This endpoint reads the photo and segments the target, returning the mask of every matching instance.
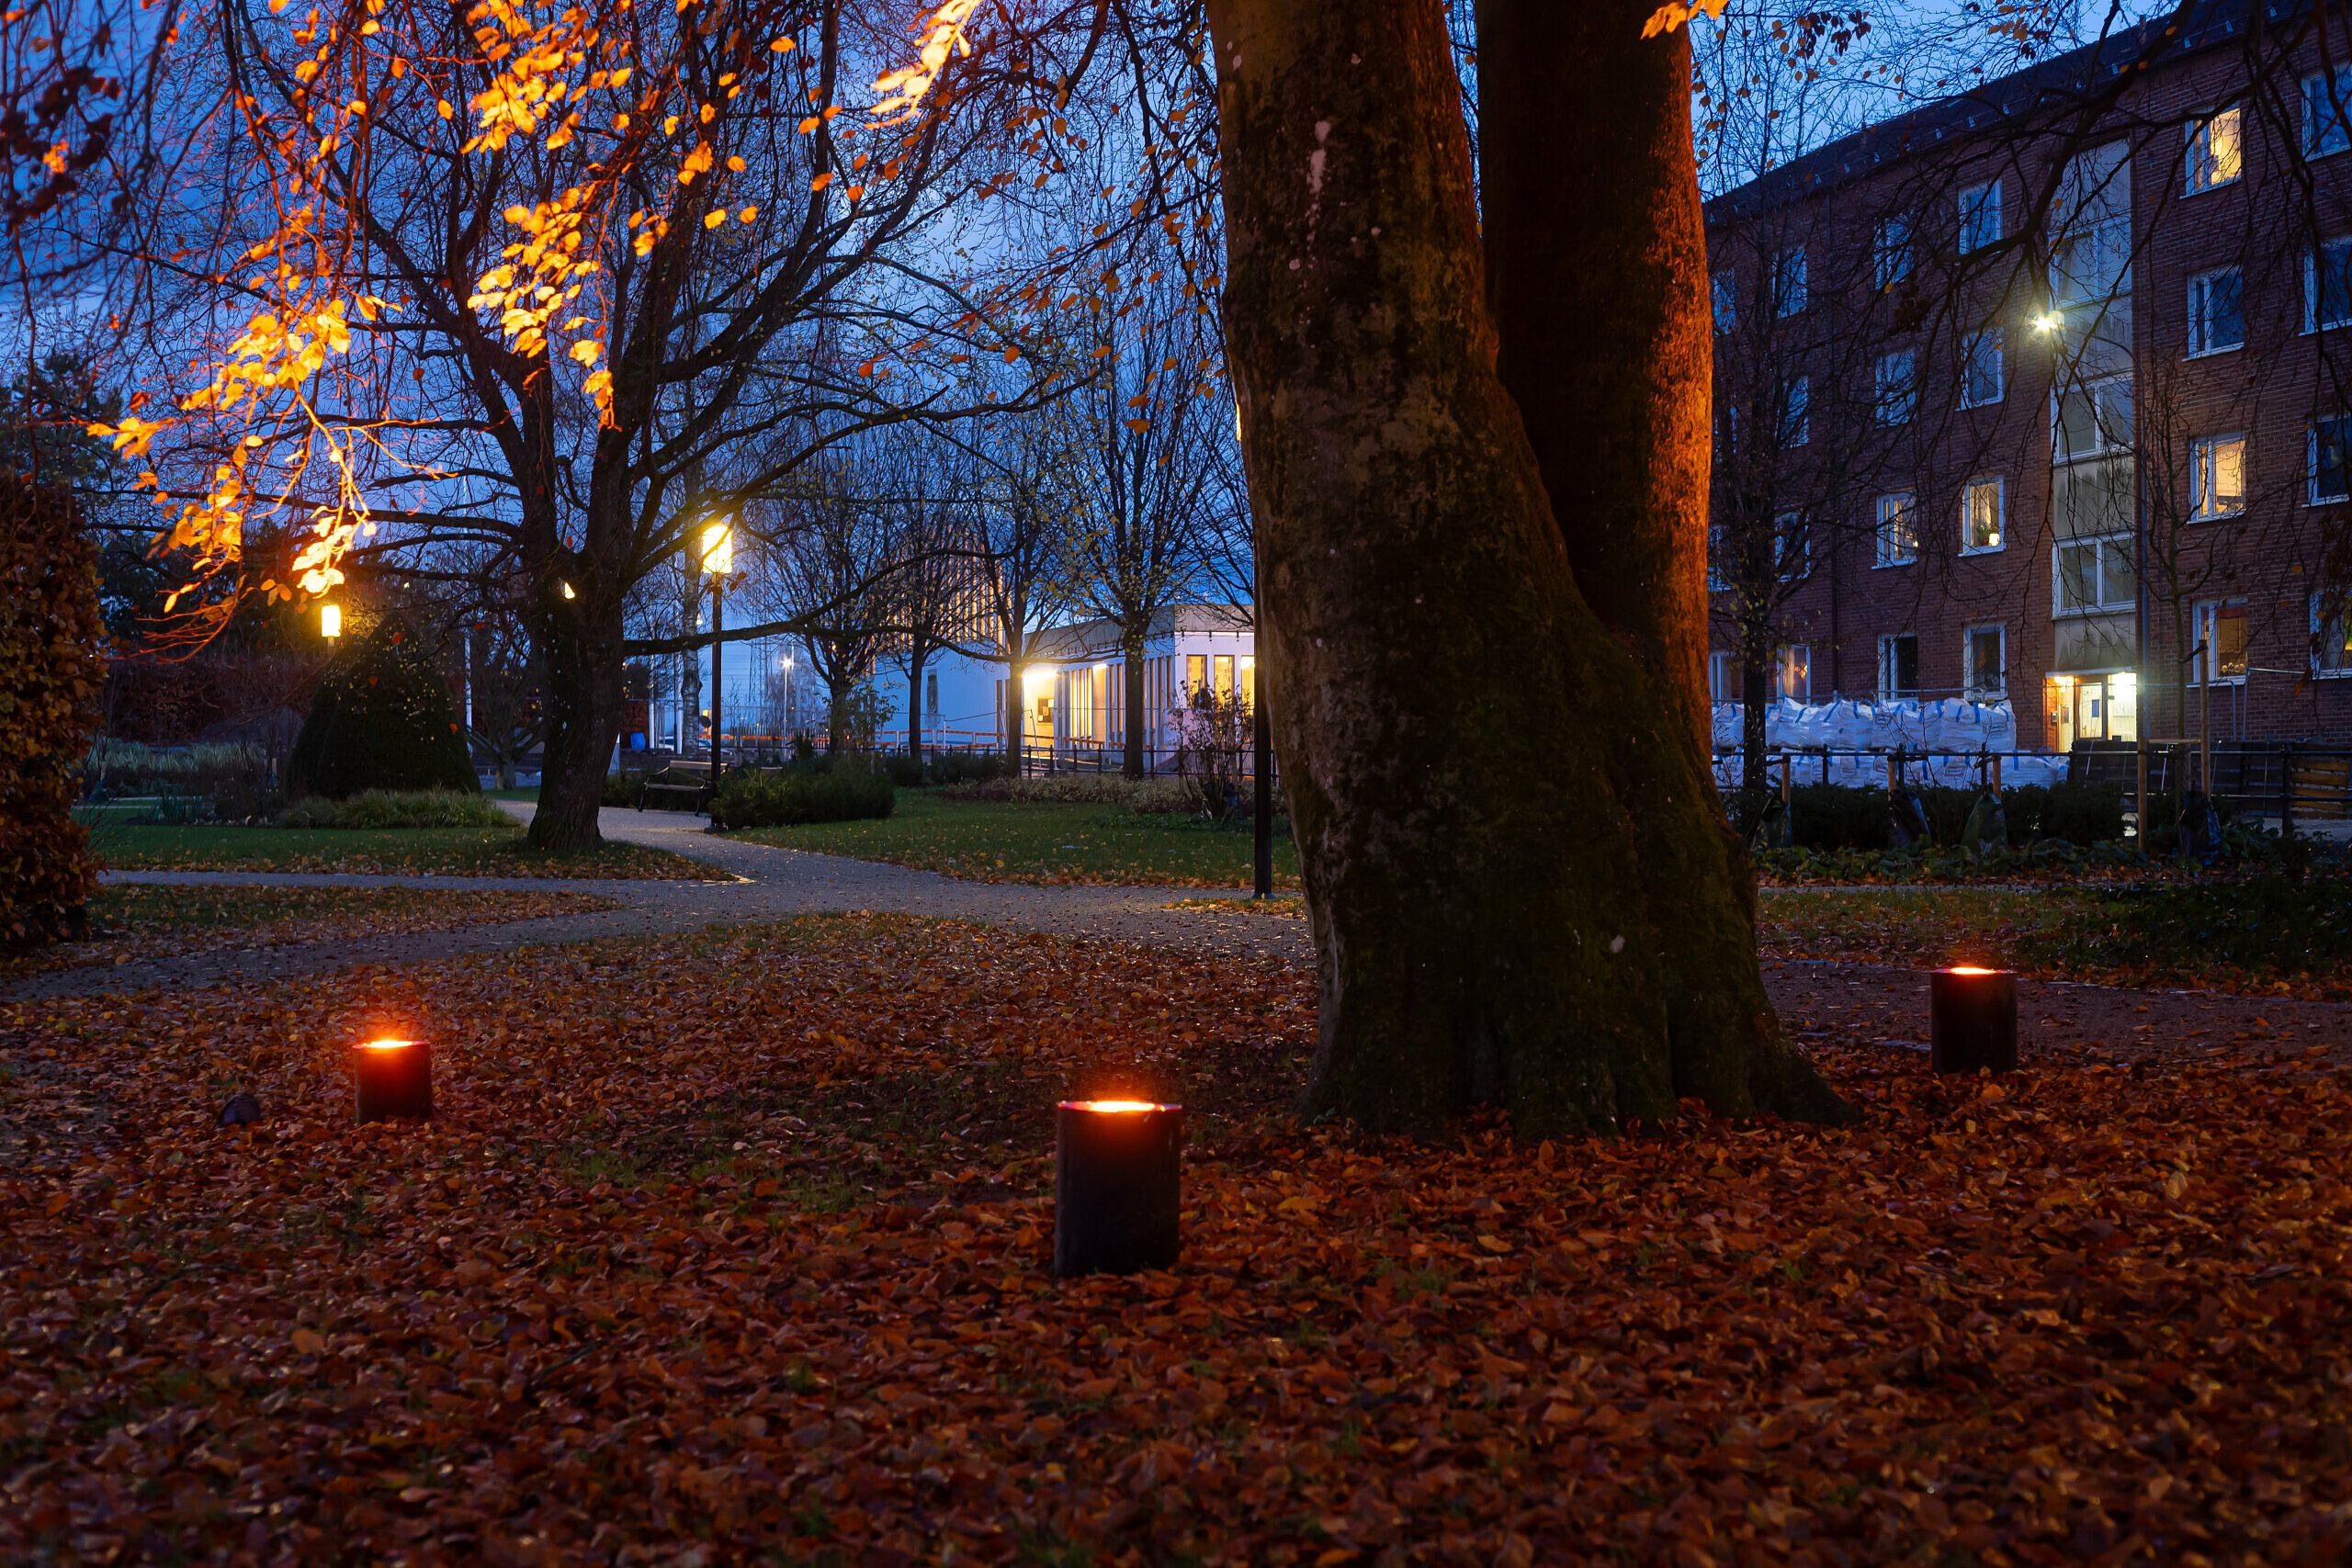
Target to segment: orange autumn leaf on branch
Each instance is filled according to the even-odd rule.
[[[1728,0],[1690,0],[1688,4],[1677,1],[1657,7],[1645,22],[1642,36],[1645,39],[1658,36],[1683,26],[1702,13],[1712,18],[1720,19]]]

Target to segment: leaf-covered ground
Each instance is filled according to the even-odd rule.
[[[2011,967],[2039,977],[2116,986],[2179,987],[2352,1001],[2352,877],[2329,876],[2296,881],[2277,877],[2180,880],[2131,886],[1998,890],[1967,889],[1767,890],[1758,898],[1759,941],[1772,956],[1924,966],[1975,962]]]
[[[615,900],[589,894],[507,890],[117,885],[100,887],[88,902],[89,919],[97,940],[0,952],[0,978],[59,968],[141,962],[188,953],[435,931],[615,908]]]
[[[94,847],[103,864],[116,869],[648,879],[708,879],[722,874],[705,863],[668,852],[609,840],[594,852],[562,854],[528,848],[522,829],[437,829],[371,830],[205,825],[189,827],[109,824],[94,835]]]
[[[1219,827],[1182,813],[1135,813],[1112,805],[977,801],[949,799],[937,790],[900,789],[893,816],[885,819],[742,830],[732,837],[785,847],[887,862],[979,881],[1040,885],[1098,884],[1226,888],[1250,886],[1254,879],[1253,840],[1248,826]],[[1274,844],[1276,886],[1298,886],[1295,845],[1281,836]]]
[[[1823,1059],[1867,1121],[1841,1133],[1694,1122],[1661,1137],[1521,1148],[1487,1128],[1442,1148],[1371,1142],[1283,1115],[1312,1041],[1312,979],[1294,970],[858,916],[198,995],[49,1003],[0,1013],[0,1560],[1342,1562],[2342,1562],[2352,1534],[2349,1083],[2327,1056],[2042,1061],[2008,1080],[1933,1081],[1912,1055],[1833,1041]],[[1182,1098],[1192,1107],[1184,1262],[1171,1274],[1063,1283],[1049,1278],[1051,1101],[1112,1089]],[[345,1046],[386,1026],[436,1042],[439,1120],[425,1126],[350,1126]],[[211,1130],[214,1107],[243,1085],[272,1112],[257,1137]]]

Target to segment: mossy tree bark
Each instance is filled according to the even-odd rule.
[[[1321,1037],[1308,1100],[1374,1127],[1429,1131],[1481,1104],[1506,1108],[1521,1135],[1614,1128],[1673,1115],[1679,1096],[1699,1096],[1718,1111],[1835,1118],[1846,1111],[1780,1036],[1757,974],[1748,869],[1713,798],[1702,727],[1708,339],[1681,39],[1639,40],[1647,4],[1600,4],[1588,18],[1522,0],[1482,7],[1482,59],[1526,42],[1552,61],[1481,79],[1487,159],[1520,136],[1487,193],[1499,312],[1490,317],[1464,123],[1440,0],[1213,0],[1228,244],[1226,319],[1241,399],[1263,595],[1260,654],[1275,671],[1272,720],[1303,861],[1321,977]],[[1560,284],[1551,263],[1500,252],[1574,238],[1575,303],[1532,298]]]

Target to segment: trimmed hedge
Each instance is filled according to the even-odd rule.
[[[715,826],[729,829],[890,817],[895,808],[895,787],[888,772],[880,767],[865,767],[843,759],[840,767],[823,772],[796,767],[773,773],[745,769],[723,776],[711,814]]]
[[[288,768],[289,790],[342,799],[368,791],[444,790],[477,794],[480,785],[446,684],[402,616],[388,615],[330,663],[294,748]]]
[[[0,940],[40,942],[81,934],[96,869],[87,829],[72,817],[82,763],[98,727],[106,631],[100,609],[95,551],[84,535],[71,496],[62,490],[34,486],[17,474],[0,474]]]
[[[278,814],[273,824],[277,827],[368,829],[485,827],[504,828],[515,826],[517,821],[484,795],[449,791],[394,792],[369,790],[343,800],[313,795]]]
[[[2001,795],[2008,843],[2014,847],[2052,840],[2084,845],[2122,839],[2124,797],[2119,786],[2061,784],[2050,786],[2020,785],[2005,789]],[[1790,793],[1790,841],[1794,848],[1815,851],[1882,851],[1889,849],[1890,798],[1883,785],[1798,784]],[[1928,785],[1913,789],[1937,847],[1959,846],[1982,792],[1973,788]],[[1735,794],[1725,798],[1734,818],[1752,835],[1764,812],[1779,810],[1779,792],[1773,789],[1749,799]]]

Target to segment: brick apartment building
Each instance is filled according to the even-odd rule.
[[[1833,143],[1708,205],[1716,332],[1716,479],[1710,561],[1716,697],[2007,696],[2022,743],[2195,736],[2209,717],[2213,739],[2352,739],[2352,17],[2335,7],[2212,4],[2176,28],[2154,22]]]

